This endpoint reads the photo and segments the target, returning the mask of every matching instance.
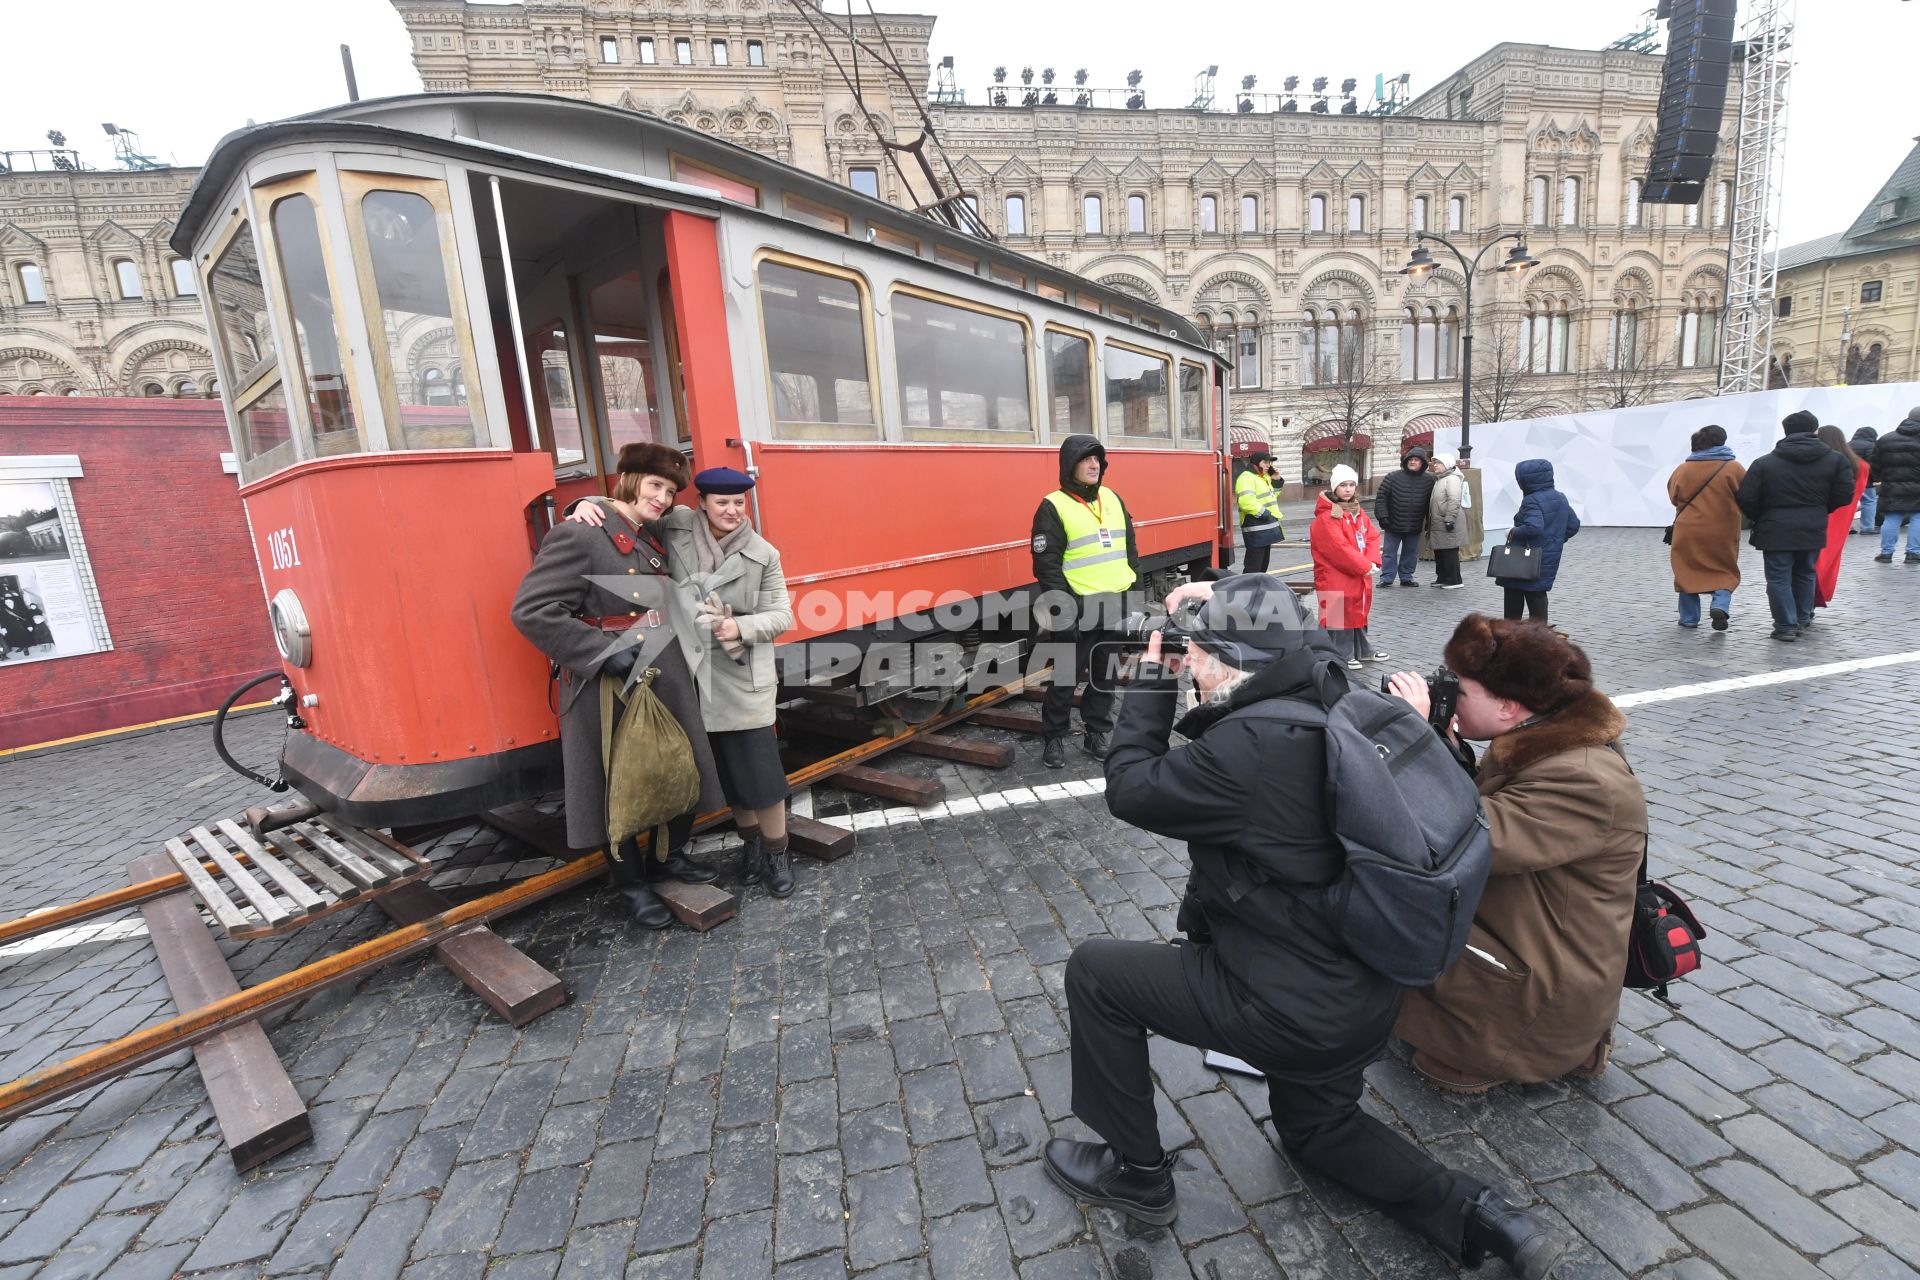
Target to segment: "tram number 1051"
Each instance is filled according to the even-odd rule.
[[[277,570],[300,566],[301,562],[294,532],[290,527],[269,532],[266,539],[273,568]]]

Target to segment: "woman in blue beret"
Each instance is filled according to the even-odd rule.
[[[657,523],[667,545],[670,576],[687,590],[707,638],[705,660],[696,672],[703,718],[722,788],[745,842],[740,878],[750,884],[764,881],[770,894],[784,899],[794,888],[786,825],[787,782],[774,729],[777,690],[773,642],[794,624],[779,552],[752,528],[747,509],[754,478],[733,468],[717,467],[700,471],[693,480],[700,497],[698,508],[672,507]],[[569,518],[597,525],[602,515],[595,503],[583,501]]]

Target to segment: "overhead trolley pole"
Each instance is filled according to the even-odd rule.
[[[1749,0],[1743,32],[1744,56],[1741,63],[1736,162],[1731,215],[1726,308],[1718,387],[1722,395],[1767,389],[1776,278],[1777,247],[1774,243],[1781,191],[1795,0]]]

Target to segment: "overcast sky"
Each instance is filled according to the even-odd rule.
[[[403,26],[387,0],[195,0],[183,5],[140,0],[95,0],[80,8],[46,0],[12,0],[6,23],[12,55],[0,87],[0,148],[40,148],[46,129],[60,129],[97,165],[112,161],[102,121],[138,129],[144,149],[166,161],[197,165],[221,135],[251,119],[265,121],[329,105],[345,98],[337,46],[351,43],[363,97],[419,91]],[[877,0],[877,8],[936,13],[933,56],[954,55],[961,84],[976,102],[995,65],[1091,69],[1094,84],[1119,85],[1128,69],[1141,68],[1152,104],[1185,103],[1197,71],[1217,61],[1223,92],[1255,73],[1261,90],[1276,89],[1286,74],[1361,79],[1410,71],[1415,94],[1501,40],[1597,48],[1640,26],[1647,0],[1599,0],[1556,6],[1533,0],[1381,0],[1284,6],[1269,0],[1215,0],[1193,6],[1134,0]],[[1795,46],[1782,233],[1787,245],[1845,229],[1920,135],[1920,100],[1914,92],[1914,51],[1920,48],[1920,4],[1899,0],[1802,0]]]

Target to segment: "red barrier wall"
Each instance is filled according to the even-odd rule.
[[[220,454],[231,449],[221,408],[217,401],[110,398],[0,397],[0,456],[78,455],[84,474],[69,483],[113,645],[106,652],[0,666],[0,750],[212,710],[245,679],[279,667],[235,476],[223,473]]]

